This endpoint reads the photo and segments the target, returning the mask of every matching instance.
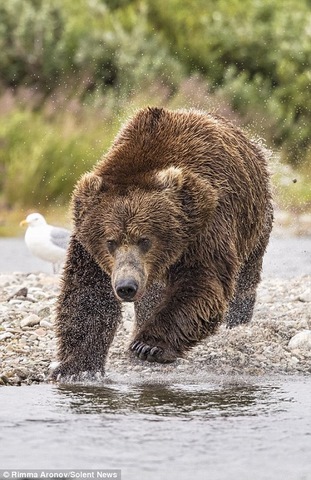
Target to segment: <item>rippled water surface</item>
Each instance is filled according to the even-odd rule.
[[[123,480],[158,479],[263,480],[268,479],[311,480],[311,378],[282,377],[266,379],[212,378],[199,375],[195,378],[184,378],[174,375],[163,378],[152,384],[135,377],[131,377],[112,376],[105,386],[83,385],[42,385],[26,387],[5,387],[0,390],[0,449],[1,468],[73,468],[77,469],[106,468],[121,468]]]

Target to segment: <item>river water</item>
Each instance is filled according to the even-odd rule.
[[[112,373],[104,385],[36,385],[25,387],[4,387],[0,389],[0,468],[20,470],[31,469],[120,469],[124,480],[311,480],[311,378],[283,376],[271,377],[213,377],[201,371],[190,378],[171,373],[159,377],[151,383],[134,373],[119,375]],[[278,276],[287,277],[311,273],[311,239],[274,239],[269,248],[265,262],[264,275],[269,277]],[[33,271],[42,270],[29,255],[26,261],[21,240],[10,243],[0,239],[2,271]]]
[[[202,376],[182,381],[172,376],[152,384],[144,383],[138,379],[112,378],[106,386],[63,386],[46,385],[23,387],[6,387],[1,389],[0,397],[1,443],[2,469],[121,469],[123,480],[157,479],[184,480],[196,479],[203,480],[311,480],[311,411],[310,378],[210,378]]]

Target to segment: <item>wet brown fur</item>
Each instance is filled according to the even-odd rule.
[[[73,206],[75,227],[68,254],[58,306],[57,329],[60,365],[54,375],[78,375],[83,371],[103,371],[105,358],[121,316],[120,303],[117,298],[116,285],[120,278],[131,277],[138,285],[138,292],[135,298],[136,329],[131,348],[138,357],[151,361],[166,362],[175,360],[206,336],[213,333],[224,319],[230,327],[251,320],[262,263],[262,258],[268,242],[272,224],[272,205],[265,154],[257,144],[249,140],[242,131],[223,118],[198,111],[170,111],[159,108],[147,108],[140,111],[123,127],[109,151],[90,173],[82,177],[73,194]],[[107,247],[108,240],[114,244]]]

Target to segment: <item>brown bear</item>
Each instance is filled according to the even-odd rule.
[[[57,328],[59,365],[52,374],[54,378],[78,378],[84,371],[90,374],[103,373],[106,356],[121,318],[121,302],[134,302],[137,327],[129,349],[141,359],[165,363],[181,357],[198,342],[214,332],[224,319],[230,327],[250,321],[252,314],[265,251],[272,226],[272,204],[265,152],[257,143],[247,138],[241,130],[222,117],[194,110],[169,111],[163,108],[147,108],[139,111],[121,130],[109,151],[90,173],[83,176],[76,186],[73,196],[74,228],[67,257],[57,311]]]

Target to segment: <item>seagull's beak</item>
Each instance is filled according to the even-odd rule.
[[[20,222],[20,226],[23,227],[24,227],[28,226],[28,222],[25,220],[24,220]]]

